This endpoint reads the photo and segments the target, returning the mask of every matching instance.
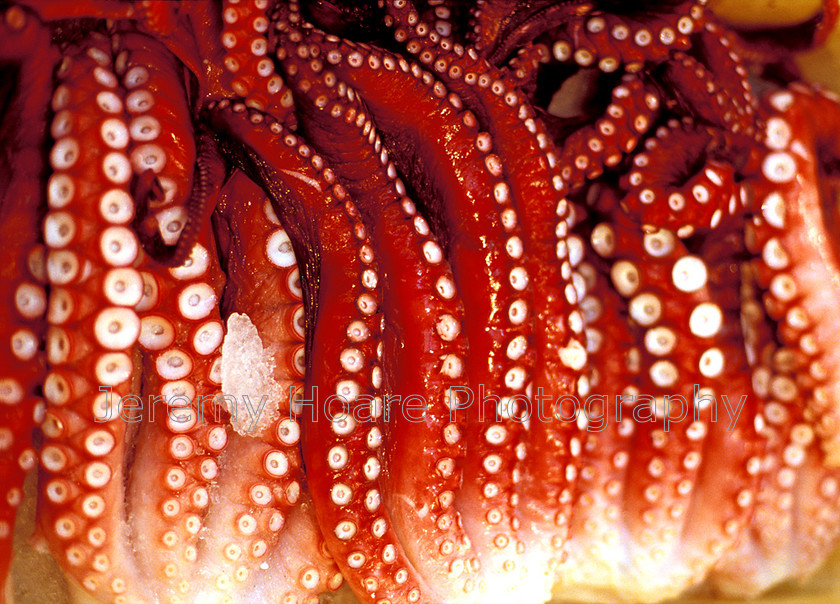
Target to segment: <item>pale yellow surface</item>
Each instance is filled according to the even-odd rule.
[[[840,92],[840,27],[834,27],[825,45],[820,48],[801,53],[796,56],[796,61],[804,76],[808,81],[820,83],[832,89],[836,92]]]
[[[795,25],[814,17],[822,8],[823,0],[709,0],[708,5],[713,12],[727,22],[737,27],[761,29],[762,28]],[[795,60],[806,80],[822,84],[840,93],[840,27],[835,26],[826,43],[818,48],[797,54]]]
[[[798,24],[811,18],[821,10],[822,0],[709,0],[709,7],[725,20],[739,27],[759,28],[778,27]]]

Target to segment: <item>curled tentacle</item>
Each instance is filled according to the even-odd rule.
[[[560,173],[571,192],[577,192],[586,181],[598,178],[607,169],[616,168],[628,154],[635,150],[641,137],[645,135],[654,123],[660,107],[659,95],[635,76],[628,75],[612,90],[612,101],[606,108],[605,115],[590,126],[586,126],[574,132],[563,140],[557,163]]]
[[[541,64],[548,62],[550,56],[550,52],[544,44],[531,44],[519,50],[516,56],[509,61],[506,70],[515,80],[517,87],[527,94],[532,95],[537,83],[538,69]]]
[[[546,37],[545,44],[550,45],[554,59],[563,63],[572,61],[581,68],[596,67],[608,74],[623,66],[628,72],[640,71],[647,62],[664,62],[674,50],[687,50],[691,45],[690,35],[699,30],[703,22],[705,1],[686,1],[669,9],[665,15],[646,14],[643,8],[638,14],[618,15],[597,10],[589,3],[543,3],[534,8],[527,7],[509,21],[503,43],[497,45],[487,57],[494,64],[503,59],[514,46]]]
[[[729,50],[732,44],[716,24],[707,23],[702,50],[706,54],[705,63],[683,52],[674,53],[673,60],[666,64],[664,76],[680,102],[690,107],[689,113],[695,116],[697,121],[721,128],[733,134],[751,138],[758,138],[760,129],[754,106],[755,102],[745,70],[737,56]],[[705,65],[715,65],[714,73]]]
[[[645,150],[633,156],[632,169],[622,177],[621,184],[627,192],[621,202],[622,208],[642,224],[672,229],[681,237],[689,236],[697,229],[715,228],[722,222],[749,209],[750,196],[739,183],[738,167],[732,165],[732,161],[722,159],[727,155],[726,138],[713,130],[696,126],[689,120],[679,122],[672,120],[656,130],[656,137],[645,141]]]
[[[200,198],[205,195],[202,176],[193,178],[196,161],[196,145],[187,93],[183,86],[183,69],[175,58],[158,42],[148,36],[130,31],[116,35],[118,57],[115,65],[124,96],[125,112],[130,116],[126,131],[114,130],[112,146],[125,149],[132,166],[132,194],[137,205],[135,226],[146,251],[154,258],[178,266],[192,250],[192,241],[179,242],[189,219],[190,204],[193,193]]]
[[[751,33],[739,38],[706,11],[706,1],[509,0],[322,0],[117,0],[6,0],[0,29],[0,233],[7,316],[0,338],[0,465],[12,472],[0,511],[0,546],[20,497],[20,477],[42,443],[37,541],[56,555],[76,592],[102,602],[314,602],[343,579],[364,603],[534,604],[556,594],[581,600],[655,600],[702,586],[743,598],[812,572],[840,537],[836,335],[838,286],[836,231],[838,101],[790,81],[798,70],[790,49],[808,46],[837,15],[838,0],[828,0],[772,47]],[[752,89],[777,91],[758,109]],[[61,52],[66,58],[53,79],[51,62]],[[27,434],[43,416],[42,435]]]

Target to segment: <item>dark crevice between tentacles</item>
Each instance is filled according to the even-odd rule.
[[[164,192],[156,175],[150,170],[134,176],[131,182],[131,192],[136,204],[137,212],[132,225],[146,253],[161,265],[171,267],[182,265],[189,256],[196,242],[200,230],[214,210],[218,191],[224,179],[224,169],[219,159],[212,136],[207,131],[196,133],[198,152],[190,196],[186,204],[186,222],[176,244],[170,245],[165,244],[158,230],[158,224],[151,208],[155,206],[154,213],[162,209],[160,205],[164,198]]]
[[[14,140],[13,133],[18,124],[17,120],[13,118],[12,113],[16,105],[15,101],[20,82],[20,77],[22,69],[19,64],[0,63],[0,140],[8,141]],[[13,176],[11,167],[13,159],[11,155],[16,149],[13,145],[5,144],[0,147],[0,204],[10,183]]]
[[[385,29],[381,13],[374,2],[365,3],[352,0],[316,0],[308,2],[303,0],[300,5],[302,16],[309,22],[321,29],[342,37],[365,42],[377,42],[388,39],[388,31]]]
[[[552,63],[539,67],[537,85],[533,101],[535,109],[551,137],[561,145],[565,139],[576,131],[591,124],[603,115],[611,102],[614,88],[620,85],[624,72],[606,74],[597,69],[584,69],[560,63]]]
[[[384,129],[378,131],[383,143],[401,176],[407,192],[407,196],[415,202],[421,215],[428,221],[430,229],[435,235],[444,252],[445,258],[451,258],[450,250],[453,234],[449,223],[440,196],[435,193],[437,188],[433,181],[434,172],[428,162],[419,151],[404,143],[400,142],[399,136]]]
[[[567,0],[558,3],[554,0],[538,0],[534,2],[522,2],[506,16],[499,28],[499,32],[493,47],[487,49],[486,56],[489,61],[497,66],[501,66],[507,63],[515,54],[517,49],[524,46],[546,31],[554,28],[565,23],[581,10],[587,9],[593,3],[582,0]]]

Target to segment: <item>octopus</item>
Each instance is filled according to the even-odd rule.
[[[339,587],[366,604],[536,604],[551,600],[657,602],[700,590],[732,598],[754,597],[783,582],[804,580],[821,566],[840,539],[840,268],[837,240],[840,97],[804,79],[789,51],[824,45],[838,16],[837,2],[826,0],[798,21],[749,31],[720,19],[704,0],[496,0],[454,1],[146,0],[13,1],[0,3],[0,276],[3,295],[0,310],[0,570],[9,596],[13,529],[27,474],[37,474],[36,546],[54,556],[76,601],[104,603],[313,603]]]

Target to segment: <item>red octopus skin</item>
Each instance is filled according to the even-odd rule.
[[[570,494],[574,488],[569,468],[573,450],[579,446],[578,428],[569,422],[550,422],[543,419],[554,415],[553,405],[544,403],[568,394],[587,395],[587,382],[580,377],[587,360],[581,336],[583,321],[577,305],[582,279],[575,270],[580,260],[578,239],[567,237],[570,213],[565,184],[556,168],[557,152],[522,94],[510,87],[505,74],[482,59],[470,48],[463,57],[419,22],[411,2],[387,2],[390,19],[394,20],[395,38],[433,70],[450,89],[475,109],[480,127],[487,129],[494,156],[499,158],[504,181],[493,190],[499,204],[510,203],[516,208],[524,231],[522,239],[524,251],[522,266],[513,270],[525,275],[530,287],[532,308],[539,309],[534,318],[533,345],[536,355],[530,388],[534,403],[523,469],[522,487],[518,489],[521,509],[528,510],[524,521],[531,527],[528,541],[541,542],[542,552],[525,563],[545,566],[562,558],[560,543],[565,537],[566,527],[557,523],[557,517],[570,517]]]
[[[462,245],[460,236],[448,252],[455,261],[452,267],[456,281],[478,273],[484,275],[482,284],[463,293],[464,302],[475,314],[466,316],[464,328],[472,346],[487,353],[485,359],[474,357],[467,369],[471,379],[495,396],[511,396],[524,389],[533,354],[529,350],[515,364],[504,352],[509,342],[520,336],[529,337],[530,326],[523,318],[528,312],[527,285],[523,291],[512,286],[509,278],[502,279],[518,266],[522,242],[514,208],[507,208],[500,213],[495,207],[493,191],[501,176],[492,157],[485,150],[485,137],[478,132],[474,118],[469,114],[462,114],[441,92],[429,93],[431,77],[425,77],[419,69],[409,69],[404,59],[385,54],[371,56],[404,82],[404,88],[391,88],[387,94],[404,96],[401,102],[425,103],[423,110],[444,119],[452,130],[465,131],[468,142],[453,144],[423,122],[414,133],[403,132],[422,153],[430,153],[432,149],[457,161],[450,170],[438,172],[434,185],[445,201],[443,221],[447,230],[465,229],[474,240],[481,241],[479,233],[496,233],[477,247]],[[467,421],[480,428],[466,434],[467,446],[480,450],[465,460],[461,507],[469,533],[479,555],[486,551],[483,597],[494,590],[491,581],[499,581],[504,574],[504,590],[514,590],[513,578],[528,570],[513,560],[524,544],[516,537],[519,520],[509,498],[513,493],[513,478],[520,464],[515,452],[522,429],[521,421],[506,418],[500,422],[507,436],[499,443],[485,435],[486,430],[498,430],[495,423],[485,428],[484,412],[475,401],[467,410]],[[387,130],[397,117],[385,101],[384,77],[374,72],[366,79],[365,68],[357,69],[366,59],[362,52],[346,46],[333,47],[327,42],[327,61],[357,89],[376,120]],[[498,516],[498,530],[487,531],[483,527],[469,525],[477,519],[483,525],[485,515]],[[497,492],[489,502],[481,490],[487,482],[497,485]],[[315,43],[322,34],[305,33]],[[465,181],[476,183],[468,190],[460,184]],[[516,378],[506,384],[505,374]],[[500,460],[508,460],[500,467],[495,467]],[[486,570],[488,563],[499,570]]]
[[[314,602],[343,583],[363,603],[532,604],[550,599],[650,602],[696,590],[747,598],[815,571],[840,539],[836,338],[840,281],[835,233],[840,100],[832,94],[795,81],[795,68],[784,54],[758,53],[717,19],[704,1],[659,0],[632,7],[609,1],[403,0],[357,3],[286,0],[81,0],[71,3],[11,0],[0,14],[0,101],[0,235],[4,325],[0,329],[0,464],[9,474],[0,511],[0,574],[11,562],[10,533],[25,471],[40,459],[36,543],[53,554],[77,597],[98,602]],[[837,0],[827,0],[815,24],[836,21]],[[572,82],[583,83],[582,103],[562,106]],[[574,396],[585,414],[565,415]],[[409,406],[407,394],[425,398],[425,407]],[[813,44],[824,41],[826,25],[814,29]]]
[[[369,220],[382,275],[384,318],[383,378],[387,397],[396,397],[389,410],[393,417],[386,454],[391,469],[385,477],[383,505],[397,511],[391,519],[411,562],[424,574],[435,578],[430,581],[442,600],[452,602],[471,597],[466,582],[470,580],[470,548],[459,513],[454,507],[454,493],[460,486],[460,473],[449,467],[463,462],[465,448],[462,438],[465,426],[463,416],[452,421],[449,406],[450,388],[468,385],[463,367],[468,345],[461,331],[465,312],[448,262],[441,262],[430,253],[438,246],[425,219],[418,215],[415,203],[405,195],[405,185],[395,177],[396,169],[382,148],[381,138],[363,134],[366,129],[375,132],[358,96],[350,98],[342,84],[329,88],[318,84],[320,63],[290,62],[288,78],[297,97],[302,127],[311,143],[324,145],[326,155],[354,198],[367,200],[358,208]],[[426,407],[419,414],[409,397]],[[352,173],[343,167],[352,160],[357,168]],[[325,127],[318,124],[325,119],[328,110],[332,119]],[[363,179],[353,178],[360,171],[369,175]],[[463,568],[464,582],[456,579]],[[430,483],[424,476],[436,476]]]
[[[5,261],[0,269],[4,292],[3,311],[4,320],[0,332],[0,349],[2,404],[0,411],[0,475],[4,476],[0,509],[0,579],[8,576],[12,559],[12,541],[16,512],[23,498],[24,475],[38,462],[32,444],[32,432],[42,420],[44,404],[37,390],[45,375],[45,356],[38,343],[44,336],[47,299],[45,289],[45,251],[36,234],[39,228],[29,207],[43,203],[44,193],[41,181],[44,164],[38,150],[47,136],[45,127],[33,128],[19,136],[13,136],[15,122],[45,123],[50,97],[50,82],[44,77],[29,81],[27,95],[21,95],[7,110],[0,124],[0,136],[11,141],[12,148],[4,154],[0,166],[0,237],[6,242]],[[47,33],[18,9],[10,9],[4,15],[0,27],[2,54],[16,53],[22,69],[48,71],[58,57],[52,52],[37,53],[47,45]]]
[[[712,577],[724,592],[735,595],[762,589],[779,574],[792,574],[795,568],[815,568],[828,552],[840,527],[830,509],[836,505],[838,476],[835,438],[830,426],[836,425],[836,411],[831,404],[829,375],[836,361],[835,345],[829,334],[836,329],[836,310],[822,301],[838,284],[836,245],[832,232],[836,211],[826,204],[838,186],[825,167],[837,154],[835,140],[824,138],[838,118],[838,100],[835,94],[794,83],[789,90],[772,93],[765,100],[767,153],[762,157],[761,174],[755,182],[755,193],[761,209],[751,224],[746,241],[755,256],[747,270],[751,287],[749,316],[754,325],[753,351],[758,360],[753,380],[769,401],[762,417],[769,444],[768,464],[762,473],[755,516],[747,539],[727,557],[725,563]],[[800,529],[811,537],[804,540],[797,535]]]
[[[318,359],[308,380],[304,398],[310,408],[302,410],[303,458],[311,474],[309,485],[328,547],[353,586],[380,600],[394,598],[398,601],[427,602],[429,590],[400,549],[386,510],[380,510],[379,452],[382,445],[384,405],[381,380],[381,323],[373,321],[382,297],[378,283],[378,260],[357,209],[341,185],[331,185],[335,177],[319,156],[304,164],[310,149],[276,122],[269,128],[249,130],[242,107],[237,108],[240,115],[224,109],[221,117],[228,120],[228,128],[272,161],[264,178],[280,179],[288,172],[298,169],[314,184],[301,192],[303,216],[314,222],[320,235],[317,268],[318,298],[308,303],[317,305],[319,319],[310,350]],[[360,368],[346,362],[347,351],[361,351]],[[320,398],[318,392],[335,393],[336,409]],[[341,450],[342,463],[333,462],[333,452]],[[340,334],[338,338],[328,338],[329,330]]]

